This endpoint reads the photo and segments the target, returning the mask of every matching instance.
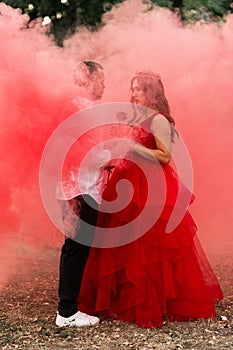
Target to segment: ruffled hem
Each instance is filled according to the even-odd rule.
[[[222,299],[222,293],[217,280],[200,246],[198,248],[198,240],[195,236],[196,245],[194,245],[193,237],[187,238],[181,241],[179,237],[172,237],[172,243],[169,248],[162,245],[155,239],[151,239],[152,235],[156,236],[155,232],[151,231],[140,239],[125,246],[114,248],[103,249],[93,248],[89,258],[83,280],[79,301],[80,310],[93,314],[97,314],[107,317],[111,317],[129,322],[134,322],[139,326],[148,328],[161,326],[166,318],[172,321],[181,321],[216,317],[214,303]]]
[[[135,322],[138,326],[150,328],[163,325],[165,319],[172,321],[180,321],[215,317],[214,302],[222,299],[222,292],[215,276],[196,237],[196,226],[189,212],[184,213],[183,219],[171,233],[166,233],[166,226],[177,198],[178,190],[178,180],[169,166],[164,166],[162,170],[166,183],[167,193],[165,198],[164,207],[159,216],[145,234],[125,245],[114,248],[92,248],[84,273],[79,300],[79,309],[90,314],[97,314],[130,322]],[[103,213],[99,215],[98,226],[108,228],[119,227],[119,234],[124,223],[132,222],[129,234],[133,234],[145,226],[145,219],[139,220],[137,224],[133,223],[134,218],[139,217],[141,212],[145,205],[149,191],[147,187],[147,182],[139,167],[127,161],[127,166],[119,171],[115,171],[103,195],[104,199],[110,201],[114,200],[116,196],[116,184],[121,179],[131,180],[134,187],[134,192],[128,206],[120,212],[111,215]],[[159,180],[161,170],[158,166],[145,163],[150,168],[145,173],[150,173],[152,181],[152,202],[146,205],[148,210],[148,217],[154,218],[156,207],[161,205],[160,186]],[[190,193],[185,193],[190,197],[190,204],[194,198]],[[125,191],[125,196],[130,195]]]

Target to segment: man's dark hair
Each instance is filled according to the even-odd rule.
[[[102,65],[94,61],[83,61],[84,64],[88,67],[90,74],[91,74],[99,69],[103,69]]]

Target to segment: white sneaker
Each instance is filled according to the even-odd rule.
[[[88,326],[92,326],[98,324],[100,320],[98,317],[92,316],[79,311],[73,315],[69,317],[64,317],[60,316],[58,312],[57,313],[56,322],[55,322],[58,327],[69,327],[74,326],[79,327]]]

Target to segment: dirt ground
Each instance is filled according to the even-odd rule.
[[[167,323],[162,327],[154,329],[142,329],[133,324],[128,324],[110,319],[102,320],[100,324],[94,327],[59,329],[54,325],[57,302],[57,287],[58,273],[59,249],[46,249],[40,254],[33,258],[24,258],[18,262],[17,267],[0,294],[0,349],[7,350],[15,349],[22,350],[47,349],[66,350],[90,350],[94,349],[107,350],[148,350],[152,349],[171,350],[187,349],[200,350],[217,350],[233,349],[233,283],[231,259],[223,259],[213,266],[216,273],[219,278],[224,294],[224,299],[217,307],[217,318],[212,320],[202,320],[193,322],[177,323]]]

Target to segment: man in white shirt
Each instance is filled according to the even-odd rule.
[[[56,197],[61,204],[64,226],[64,230],[68,237],[66,238],[61,252],[60,263],[59,286],[59,300],[56,321],[56,325],[60,327],[73,326],[89,326],[97,324],[100,321],[98,317],[88,315],[79,311],[77,300],[80,290],[83,273],[89,254],[97,220],[98,212],[98,206],[103,188],[104,176],[104,168],[100,166],[110,159],[109,152],[100,148],[97,154],[97,159],[99,156],[99,163],[94,165],[90,164],[89,168],[80,170],[86,172],[86,176],[81,177],[81,186],[76,186],[78,179],[74,170],[70,171],[70,181],[64,184],[60,184],[57,189]],[[104,75],[103,68],[99,63],[91,61],[84,61],[78,66],[73,75],[74,83],[84,88],[84,96],[79,96],[72,101],[73,106],[77,111],[91,106],[95,100],[101,99],[104,89]],[[75,239],[78,235],[81,239],[85,236],[85,240],[86,246],[80,243]]]

